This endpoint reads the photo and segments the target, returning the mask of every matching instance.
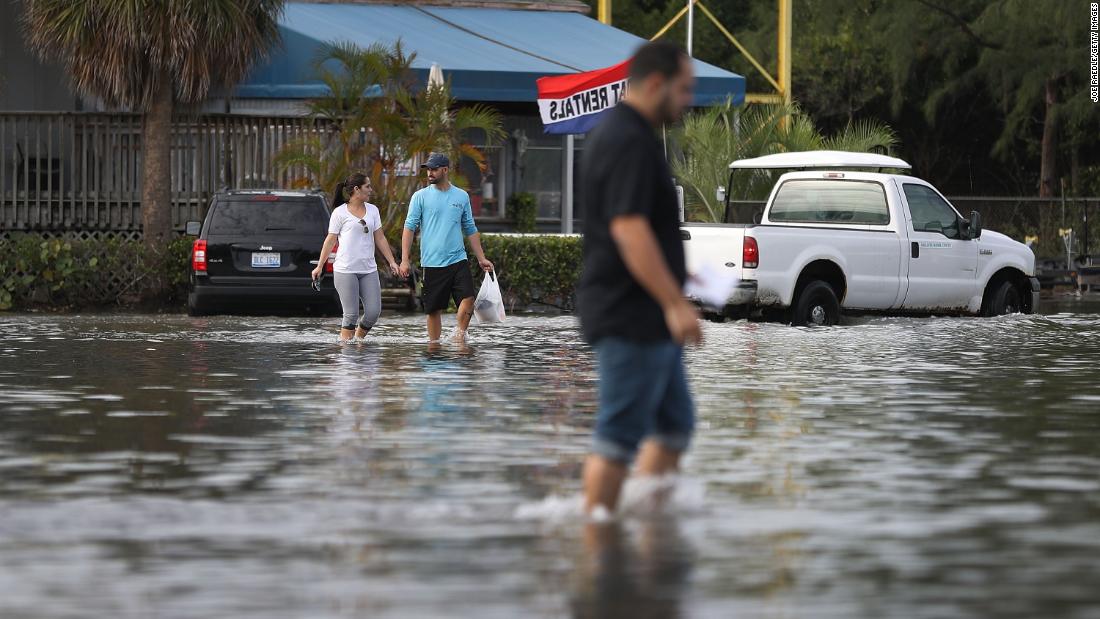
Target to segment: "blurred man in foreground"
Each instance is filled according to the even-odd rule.
[[[638,455],[638,474],[657,476],[675,472],[694,430],[694,409],[682,362],[683,346],[701,341],[699,313],[681,293],[687,275],[679,225],[678,204],[670,170],[657,131],[662,125],[677,121],[691,101],[694,79],[691,60],[678,46],[665,42],[651,42],[640,47],[631,62],[627,95],[587,137],[582,168],[582,199],[585,205],[583,271],[578,289],[578,304],[583,335],[596,350],[599,374],[599,407],[592,451],[584,466],[585,511],[591,515],[599,507],[614,513],[631,462]]]

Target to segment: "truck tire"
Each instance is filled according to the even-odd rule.
[[[830,285],[820,280],[814,280],[807,283],[798,293],[791,311],[791,324],[795,326],[829,326],[836,325],[840,318],[840,306],[836,294]]]
[[[727,316],[721,312],[705,311],[701,313],[702,318],[710,322],[719,323],[725,323]]]
[[[992,292],[984,313],[987,316],[995,316],[1019,313],[1024,312],[1024,300],[1019,287],[1011,280],[1007,280],[1000,283]]]

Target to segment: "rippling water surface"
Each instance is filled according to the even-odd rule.
[[[990,319],[859,319],[838,328],[808,330],[768,324],[707,324],[705,345],[688,356],[699,411],[699,435],[669,504],[655,511],[651,486],[633,484],[617,526],[586,529],[579,516],[579,466],[588,444],[595,398],[594,362],[570,317],[512,317],[502,326],[477,330],[470,345],[428,349],[420,317],[386,315],[369,345],[336,346],[332,321],[308,319],[106,315],[0,315],[0,617],[732,617],[1099,617],[1100,609],[1100,318],[1071,306],[1063,313]]]

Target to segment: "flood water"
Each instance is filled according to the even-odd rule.
[[[859,319],[841,327],[810,330],[754,323],[707,324],[705,345],[687,356],[700,419],[697,439],[669,502],[655,508],[652,485],[632,484],[616,525],[585,528],[579,509],[579,473],[595,409],[595,366],[570,317],[510,317],[504,325],[474,331],[470,345],[428,349],[419,316],[385,315],[370,344],[339,347],[332,319],[95,315],[1,315],[0,326],[0,618],[134,617],[1100,617],[1100,317],[1072,304],[1047,315],[978,319]]]

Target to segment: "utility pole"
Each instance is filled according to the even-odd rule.
[[[792,0],[778,0],[778,10],[779,16],[777,45],[778,49],[778,74],[781,95],[785,104],[792,104],[791,84],[792,65],[791,60],[792,13]]]
[[[695,0],[687,0],[687,29],[686,50],[689,57],[693,57],[693,37],[694,15],[694,10]]]

